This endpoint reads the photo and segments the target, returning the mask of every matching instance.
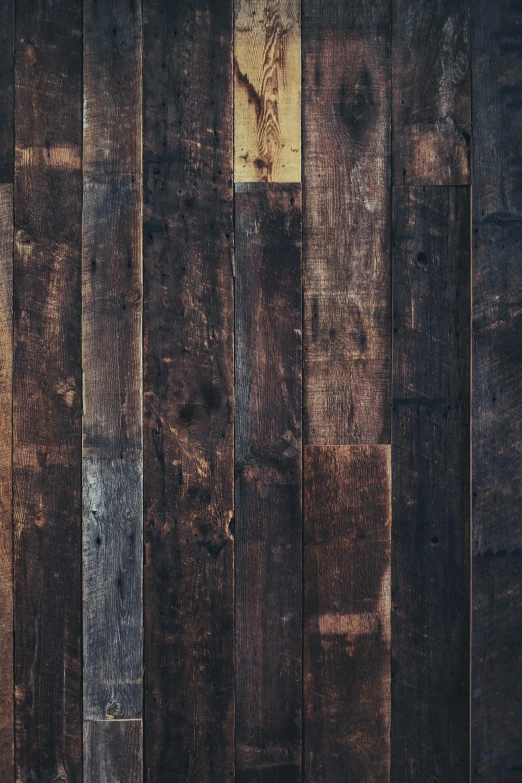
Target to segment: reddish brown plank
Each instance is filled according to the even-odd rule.
[[[234,711],[233,474],[233,360],[232,117],[232,0],[144,0],[144,477],[146,554],[145,571],[145,697],[144,744],[146,779],[152,783],[178,783],[234,779]]]
[[[14,598],[16,757],[16,779],[22,781],[75,781],[81,779],[81,392],[81,262],[82,184],[81,161],[82,127],[82,19],[80,0],[61,0],[51,3],[18,3],[16,12],[14,224],[15,228],[14,267],[13,447],[14,549],[15,594]]]
[[[302,693],[301,639],[302,591],[301,391],[302,296],[301,279],[301,190],[300,185],[236,184],[235,222],[236,234],[235,382],[236,414],[235,426],[236,496],[236,782],[298,783],[302,780],[301,739]]]
[[[304,664],[305,710],[305,779],[311,783],[343,783],[348,780],[364,783],[387,783],[390,778],[390,613],[391,543],[391,471],[389,446],[306,446],[304,454],[304,611],[305,615]]]

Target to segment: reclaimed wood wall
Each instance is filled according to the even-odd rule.
[[[522,1],[514,0],[0,0],[0,782],[12,783],[521,783],[522,770],[522,228]]]

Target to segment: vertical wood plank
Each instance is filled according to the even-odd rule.
[[[484,0],[472,0],[473,80],[473,125],[476,132],[473,147],[474,176],[473,207],[473,540],[472,779],[474,783],[515,783],[522,775],[522,703],[520,611],[522,604],[522,482],[522,316],[520,308],[522,297],[522,270],[519,259],[522,246],[522,68],[522,3],[506,0],[492,4]]]
[[[470,46],[470,0],[393,0],[392,62],[393,108],[393,185],[463,185],[471,182],[470,159],[471,123]]]
[[[236,780],[240,783],[263,780],[267,783],[297,783],[301,781],[302,647],[302,606],[301,371],[301,186],[254,184],[236,185],[235,225],[236,229],[236,421],[235,427],[236,489],[236,744]]]
[[[390,5],[387,0],[322,2],[303,0],[303,135],[305,312],[304,323],[305,368],[304,385],[305,442],[314,445],[390,442],[391,349],[389,216],[390,66]]]
[[[82,55],[81,2],[59,0],[51,4],[17,3],[15,41],[15,107],[14,250],[13,465],[15,594],[14,598],[16,758],[16,780],[39,781],[63,780],[69,783],[81,779],[81,426],[81,213],[82,195],[81,162]]]
[[[146,538],[145,587],[145,697],[144,744],[146,779],[158,783],[231,780],[234,775],[234,727],[233,458],[233,339],[232,42],[233,20],[231,0],[144,1],[144,482]]]
[[[438,780],[443,783],[469,779],[469,718],[470,572],[469,551],[470,519],[470,188],[394,188],[393,213],[393,327],[393,464],[392,683],[392,781]]]
[[[14,120],[14,0],[0,0],[0,15],[2,22],[0,29],[0,127],[0,659],[2,663],[0,674],[0,779],[10,781],[14,779],[14,700],[13,657],[13,555],[12,460],[12,382],[13,360],[13,194],[14,160],[13,128]]]
[[[301,182],[301,0],[238,0],[235,5],[234,54],[234,114],[235,144],[234,177],[236,182]]]
[[[389,446],[306,446],[304,454],[305,513],[304,518],[305,625],[304,664],[305,702],[305,777],[311,783],[340,783],[350,779],[362,783],[388,783],[390,772],[390,616],[391,472]]]
[[[97,721],[85,723],[85,750],[84,781],[100,783],[143,783],[142,724],[142,720],[113,720],[111,721]]]
[[[142,500],[141,305],[142,299],[141,236],[141,2],[134,0],[125,4],[109,0],[84,0],[84,187],[82,267],[83,299],[82,343],[84,382],[83,457],[83,605],[84,721],[142,717]],[[85,724],[85,759],[96,752],[87,744],[95,735]],[[119,754],[116,740],[105,748]]]

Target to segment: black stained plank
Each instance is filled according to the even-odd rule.
[[[232,780],[234,773],[234,619],[233,567],[233,442],[232,69],[232,0],[203,0],[173,3],[163,0],[144,0],[144,490],[146,550],[145,575],[145,686],[144,745],[146,780],[156,783]]]
[[[110,721],[86,721],[84,725],[85,740],[84,781],[88,783],[143,783],[142,726],[142,720],[112,720]]]
[[[391,343],[389,217],[390,209],[390,3],[386,0],[338,0],[327,2],[304,0],[302,10],[303,103],[304,301],[304,344],[305,350],[304,395],[305,442],[314,445],[361,443],[389,443],[391,423]]]
[[[435,780],[445,783],[469,779],[469,729],[470,563],[470,194],[470,188],[394,188],[393,207],[393,445],[392,696],[392,782]]]
[[[301,380],[302,374],[301,185],[255,184],[236,184],[235,217],[236,243],[235,375],[236,418],[235,422],[236,578],[236,782],[254,781],[270,783],[296,783],[301,780],[302,648],[302,581]]]
[[[84,721],[140,718],[142,710],[142,563],[143,533],[142,486],[142,415],[141,320],[142,286],[141,131],[141,2],[134,0],[125,4],[114,1],[84,0],[84,183],[82,269],[83,302],[82,339],[84,404],[83,436],[83,629]],[[91,734],[86,733],[85,757],[94,752],[87,744]],[[116,740],[110,747],[117,753]]]
[[[12,487],[12,401],[13,323],[12,305],[13,295],[13,194],[14,160],[13,128],[14,118],[14,0],[1,0],[0,5],[0,103],[2,109],[0,113],[0,659],[2,666],[0,673],[0,779],[10,781],[14,779],[14,691],[13,668],[13,591],[12,544],[13,536]]]
[[[53,4],[19,3],[16,10],[15,47],[15,99],[14,250],[13,464],[14,542],[15,734],[16,780],[46,783],[62,779],[69,783],[81,779],[81,338],[81,226],[82,30],[81,1],[59,0]]]
[[[473,49],[472,56],[474,149],[473,230],[473,531],[472,760],[472,783],[518,783],[522,775],[522,682],[520,676],[522,653],[520,610],[522,603],[522,398],[522,273],[520,262],[522,247],[522,14],[521,0],[501,0],[493,5],[484,0],[473,0],[471,7]]]
[[[391,546],[391,483],[390,446],[306,446],[304,453],[304,620],[305,779],[311,783],[343,783],[348,780],[360,783],[387,783],[390,778],[390,594]]]
[[[394,185],[438,185],[455,186],[471,183],[470,155],[471,139],[470,28],[470,0],[394,0],[392,7],[392,62],[393,112],[392,165]]]

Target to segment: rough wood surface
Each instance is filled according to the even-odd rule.
[[[348,780],[364,783],[387,783],[390,778],[390,653],[391,471],[389,446],[306,446],[304,453],[304,620],[305,778],[312,783],[343,783]]]
[[[469,0],[393,0],[392,62],[393,108],[393,184],[398,185],[463,185],[471,182],[470,160],[471,124],[470,57],[470,19]]]
[[[152,783],[198,783],[231,780],[234,772],[233,499],[233,380],[232,95],[232,1],[228,0],[169,1],[144,0],[144,414],[144,480],[146,543],[145,586],[145,637],[146,667],[144,731],[146,780]]]
[[[14,110],[14,0],[1,0],[0,7],[0,104],[2,108],[0,112],[0,659],[2,666],[0,673],[0,779],[10,781],[14,779],[14,694],[13,667],[13,591],[12,546],[13,533],[12,520],[12,399],[13,329],[12,305],[13,293],[13,199],[14,157],[13,134]]]
[[[436,780],[445,783],[469,779],[469,725],[470,561],[470,192],[469,188],[395,188],[393,206],[393,358],[393,464],[392,683],[392,782]]]
[[[305,294],[304,337],[305,354],[304,387],[305,442],[314,445],[390,442],[390,352],[391,338],[389,236],[390,39],[390,4],[386,0],[319,3],[315,0],[304,0],[302,25],[303,69],[304,290]]]
[[[15,45],[15,99],[14,260],[13,454],[14,544],[14,606],[16,754],[16,780],[42,783],[61,780],[70,783],[81,780],[81,344],[81,152],[82,66],[81,3],[76,0],[59,0],[51,4],[17,3]]]
[[[302,610],[301,367],[302,290],[301,285],[301,188],[297,185],[257,184],[236,186],[235,224],[236,230],[236,284],[235,355],[236,423],[235,427],[236,493],[236,778],[237,782],[301,783],[302,647]]]
[[[133,0],[125,5],[107,0],[84,0],[84,185],[82,267],[83,300],[82,343],[84,381],[83,460],[83,628],[84,720],[127,719],[140,717],[142,708],[142,459],[141,304],[142,300],[141,117],[141,1]]]
[[[522,703],[520,609],[522,602],[522,482],[522,292],[522,269],[520,263],[522,240],[522,3],[505,0],[492,4],[484,0],[473,0],[471,6],[473,53],[472,74],[474,142],[473,239],[473,539],[472,783],[514,783],[522,777]]]
[[[113,720],[107,721],[84,722],[84,782],[89,783],[143,783],[142,746],[142,720]]]
[[[301,8],[298,0],[239,0],[235,6],[234,50],[234,104],[235,154],[234,177],[236,182],[301,182],[301,46],[300,23]]]

